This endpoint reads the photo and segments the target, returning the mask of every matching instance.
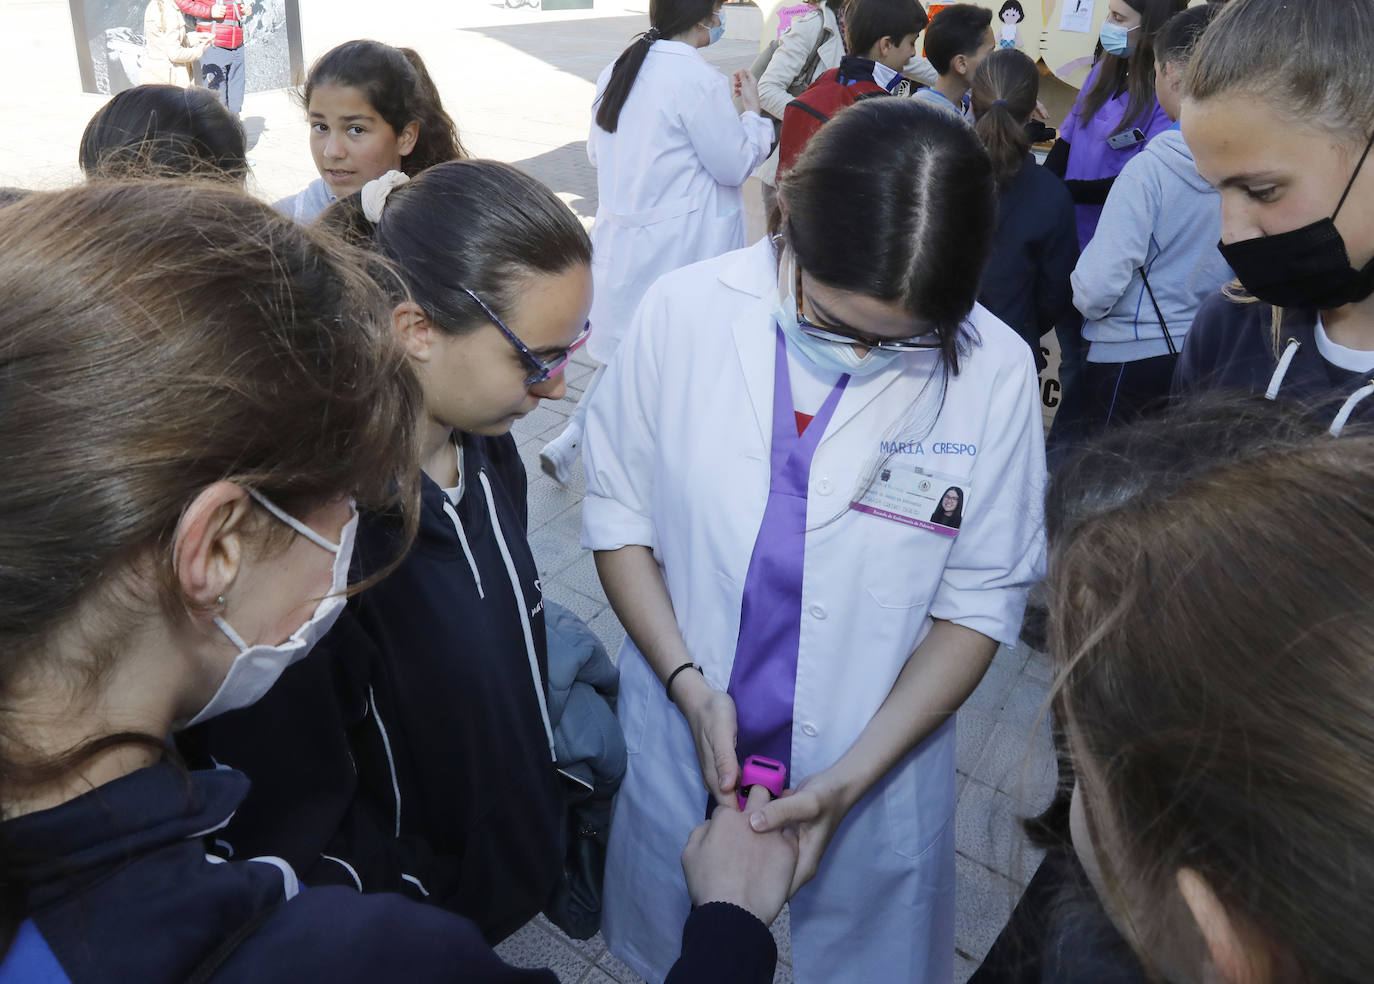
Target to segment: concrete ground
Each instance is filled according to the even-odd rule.
[[[584,153],[594,80],[635,33],[647,27],[647,2],[600,0],[588,11],[510,10],[486,0],[460,0],[447,4],[400,0],[382,4],[351,0],[300,0],[305,62],[349,38],[368,37],[415,47],[423,54],[468,147],[475,155],[510,161],[546,182],[589,224],[596,213],[596,179]],[[1051,674],[1045,658],[1020,646],[1002,648],[983,682],[958,715],[958,758],[956,981],[962,982],[985,954],[1039,860],[1020,833],[1016,818],[1038,811],[1048,799],[1054,768],[1046,724],[1040,720]],[[83,127],[105,98],[80,92],[67,0],[2,0],[0,21],[0,185],[51,189],[77,182],[76,151]],[[561,430],[592,371],[581,352],[570,370],[567,399],[543,406],[516,425],[516,436],[529,473],[530,539],[542,573],[546,595],[586,619],[614,653],[624,636],[598,582],[591,557],[579,548],[582,475],[564,490],[541,474],[537,462],[538,449]],[[252,191],[271,201],[294,192],[314,178],[302,112],[286,91],[249,93],[242,115],[251,141]],[[636,977],[607,951],[599,936],[583,944],[568,940],[541,919],[532,923],[498,948],[512,963],[553,967],[564,983],[629,984]],[[749,65],[757,48],[749,42],[725,39],[704,54],[726,71]],[[783,958],[776,980],[792,980],[786,912],[775,928]]]

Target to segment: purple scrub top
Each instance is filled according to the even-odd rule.
[[[1114,132],[1124,116],[1129,100],[1129,92],[1123,92],[1105,102],[1091,119],[1084,121],[1079,116],[1085,96],[1096,80],[1101,66],[1099,61],[1090,71],[1071,112],[1060,127],[1060,137],[1070,144],[1065,180],[1094,180],[1117,176],[1127,163],[1146,146],[1145,141],[1123,150],[1112,149],[1105,140]],[[1102,205],[1075,205],[1080,250],[1086,248],[1094,233],[1102,211]],[[1135,123],[1149,139],[1169,128],[1172,123],[1153,97],[1147,107],[1142,121]]]

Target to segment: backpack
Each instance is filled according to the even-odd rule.
[[[779,179],[794,165],[812,136],[836,113],[860,100],[889,94],[885,89],[870,80],[861,80],[846,84],[838,81],[840,69],[832,69],[823,74],[801,94],[788,104],[784,113],[779,145],[777,175]]]
[[[800,95],[810,83],[820,58],[820,50],[835,33],[829,28],[822,26],[814,46],[798,72],[785,88],[788,94],[794,97]],[[751,65],[750,71],[756,81],[761,79],[779,46],[779,40],[772,40]],[[820,8],[807,5],[799,5],[808,8],[788,19],[788,30],[792,21]],[[774,120],[774,142],[778,141],[781,121]],[[784,8],[780,15],[785,11],[797,8]],[[780,36],[782,32],[782,23],[780,19]],[[761,115],[769,116],[766,112]],[[821,12],[822,21],[824,16]]]

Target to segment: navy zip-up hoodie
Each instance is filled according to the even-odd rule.
[[[1178,396],[1213,388],[1227,388],[1265,394],[1278,363],[1274,350],[1271,325],[1271,306],[1259,302],[1239,303],[1218,292],[1204,301],[1188,333],[1175,369],[1173,392]],[[1370,374],[1348,370],[1328,362],[1319,351],[1315,331],[1317,311],[1308,309],[1285,309],[1280,341],[1280,356],[1292,340],[1299,344],[1280,384],[1277,399],[1306,406],[1325,422],[1330,422],[1350,395],[1369,382]],[[1374,420],[1374,397],[1355,405],[1351,420]]]
[[[1038,372],[1046,368],[1046,360],[1040,349],[1040,337],[1052,329],[1057,321],[1072,310],[1070,276],[1079,257],[1075,205],[1063,181],[1027,154],[1018,175],[998,193],[997,227],[978,293],[978,301],[1020,335],[1032,349]]]
[[[202,836],[226,823],[245,795],[248,779],[233,770],[185,772],[166,761],[123,777],[57,807],[9,820],[0,827],[7,878],[16,875],[26,885],[23,924],[0,965],[0,984],[182,984],[235,933],[250,928],[212,976],[216,984],[269,984],[307,981],[358,984],[392,981],[480,984],[557,984],[552,970],[512,968],[498,959],[469,920],[390,894],[361,896],[353,889],[330,887],[298,890],[295,876],[280,858],[226,862],[205,853]],[[765,925],[744,910],[720,902],[695,910],[685,925],[683,955],[667,980],[676,984],[761,984],[771,980],[777,951]]]
[[[264,700],[184,733],[180,744],[190,760],[200,765],[221,764],[245,772],[253,788],[228,828],[214,836],[219,850],[230,856],[273,854],[287,858],[307,884],[343,884],[365,891],[397,891],[468,916],[494,944],[543,910],[562,871],[564,804],[541,709],[547,668],[542,594],[526,535],[525,474],[512,437],[462,437],[465,490],[457,504],[425,477],[418,536],[404,562],[381,582],[352,598],[337,623],[309,657],[289,669]],[[396,554],[400,526],[393,516],[365,516],[359,524],[353,574],[356,581],[385,566]],[[518,603],[506,560],[514,568],[522,594]]]

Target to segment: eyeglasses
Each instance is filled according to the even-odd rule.
[[[464,292],[479,305],[487,316],[513,346],[518,354],[531,371],[525,378],[525,386],[531,386],[546,381],[562,372],[566,367],[572,353],[585,343],[591,331],[590,321],[586,322],[581,330],[564,352],[556,359],[549,361],[542,360],[531,351],[503,322],[477,294],[468,288],[463,288]]]
[[[815,324],[805,317],[803,313],[802,272],[800,265],[796,265],[795,274],[796,317],[799,329],[808,335],[826,341],[843,344],[857,344],[873,349],[893,351],[914,351],[940,348],[943,342],[937,334],[930,332],[919,335],[896,339],[874,336],[859,332],[846,326],[824,327]]]

